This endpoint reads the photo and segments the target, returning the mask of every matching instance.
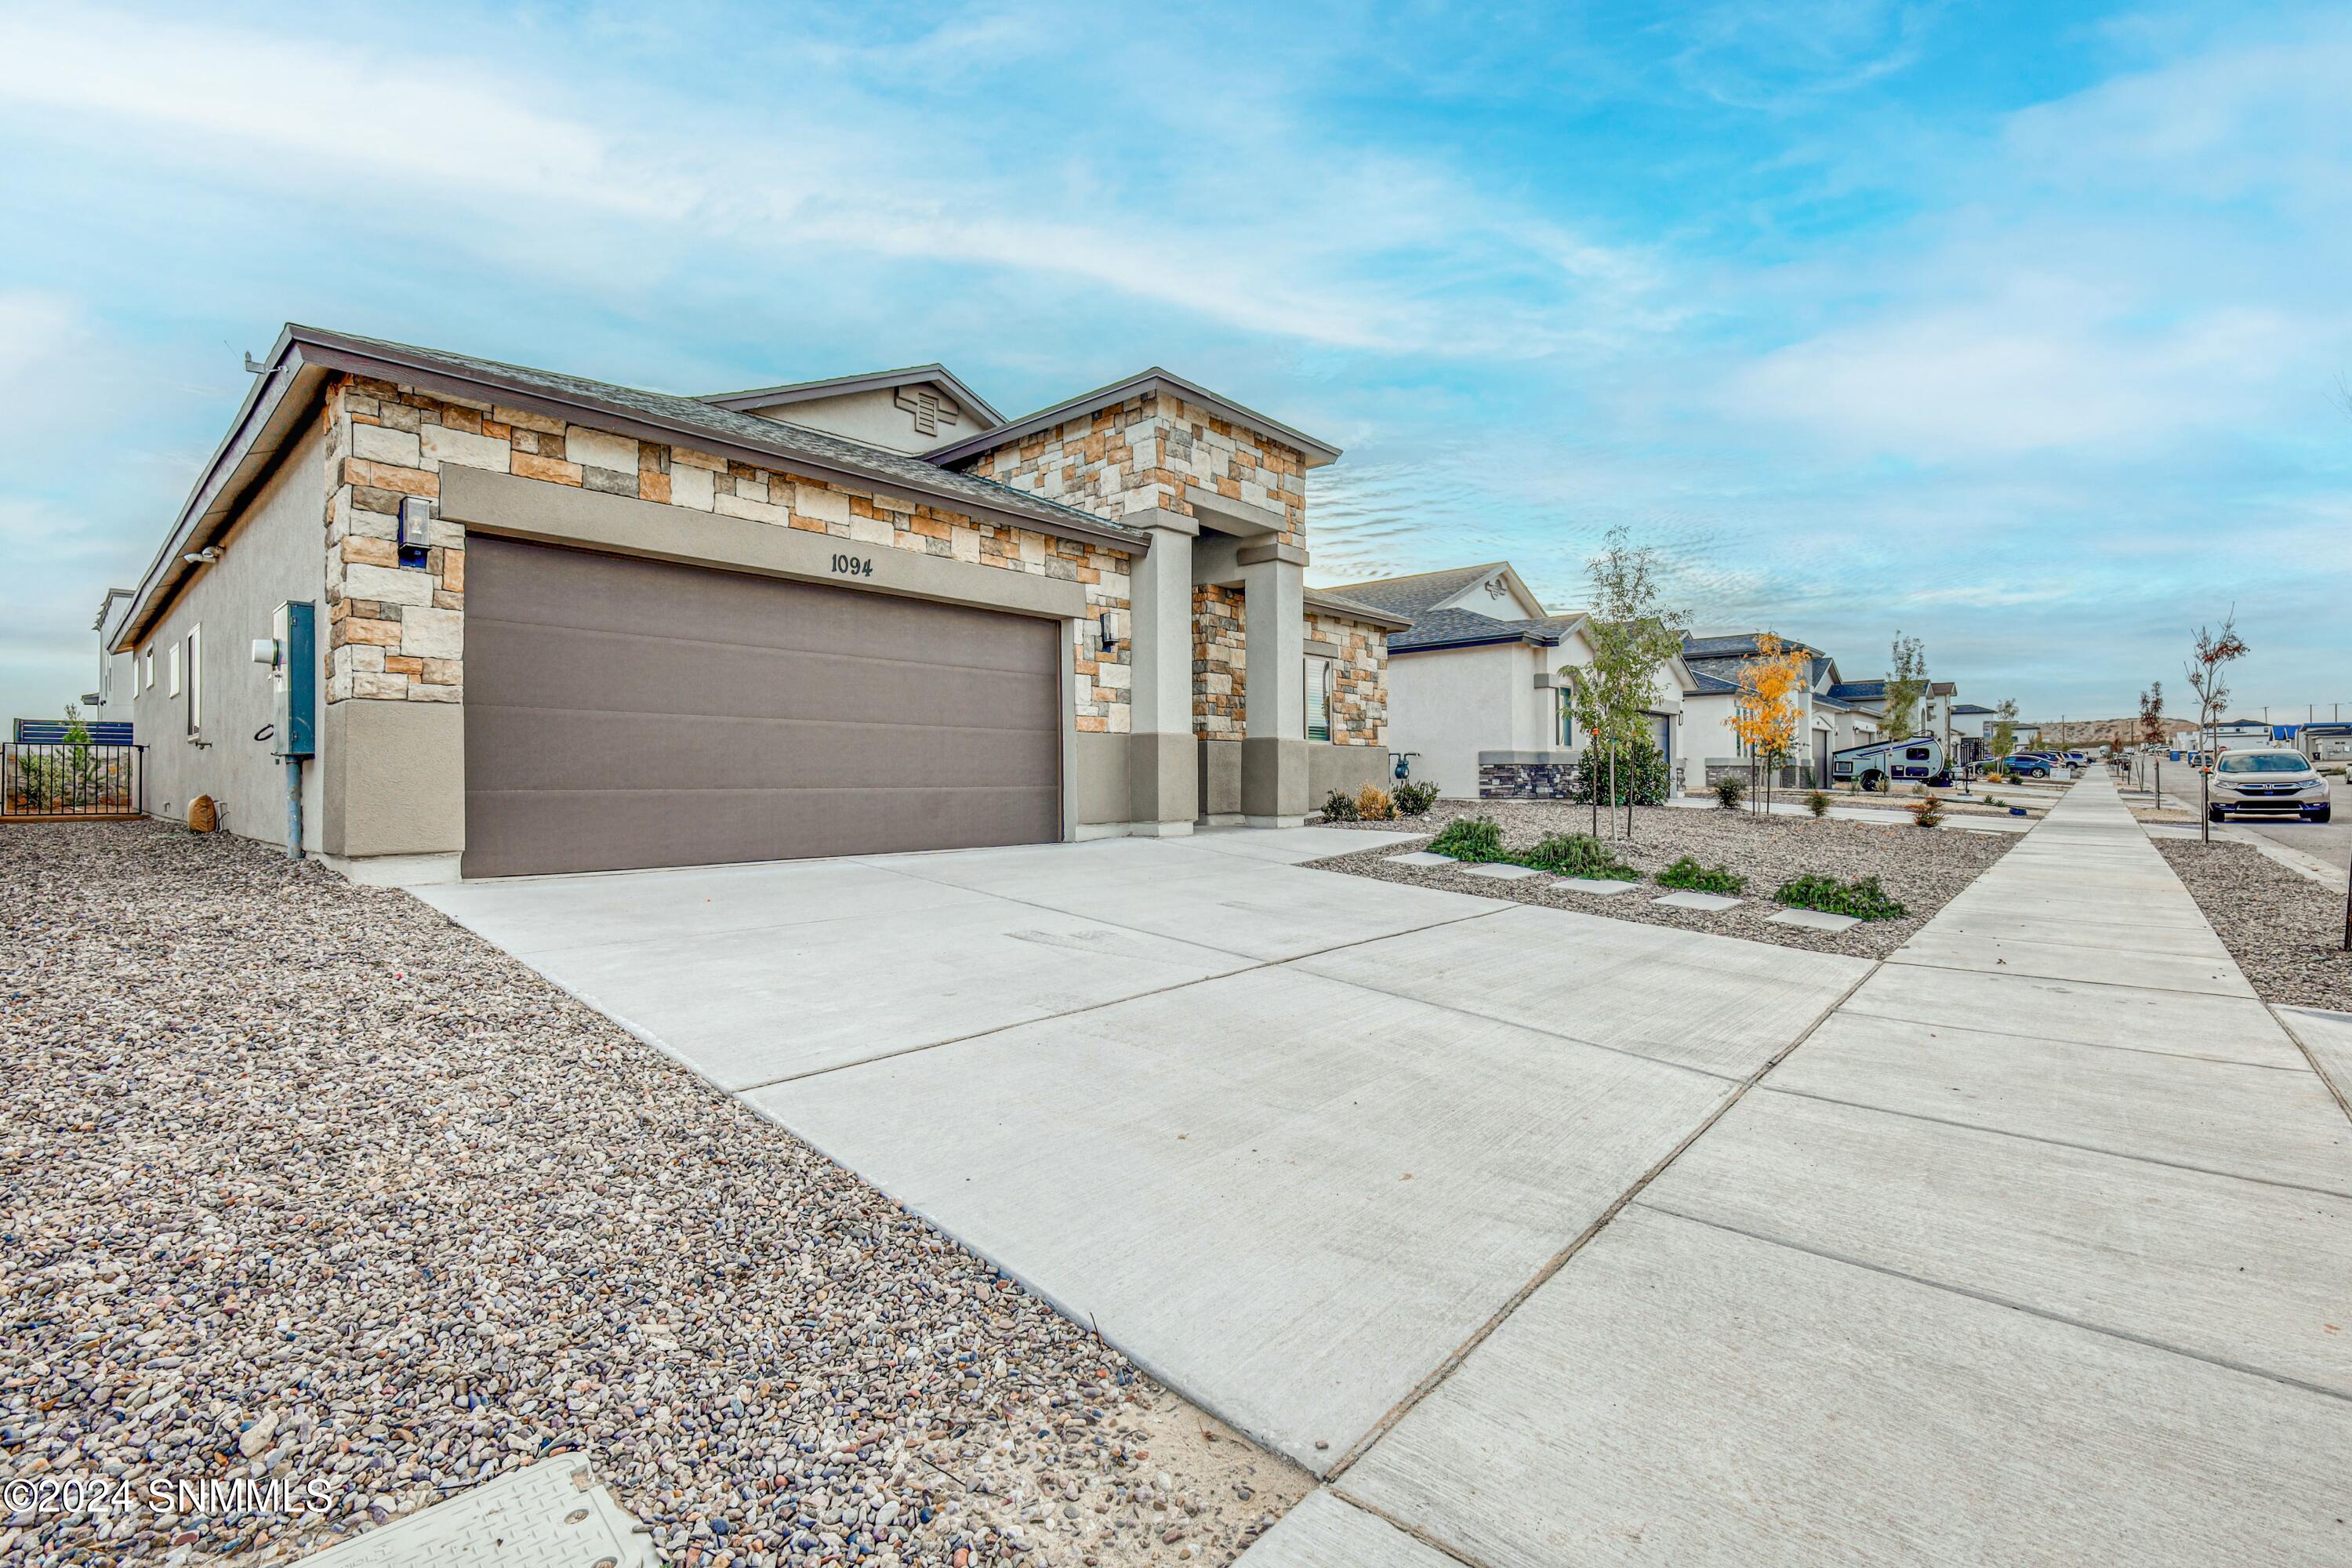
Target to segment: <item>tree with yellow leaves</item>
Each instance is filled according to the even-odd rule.
[[[1769,631],[1758,637],[1755,656],[1740,667],[1738,678],[1738,691],[1730,724],[1754,764],[1763,769],[1763,790],[1750,793],[1753,799],[1760,796],[1760,809],[1769,814],[1772,773],[1794,754],[1802,710],[1801,697],[1810,683],[1811,656],[1805,648],[1786,644]]]

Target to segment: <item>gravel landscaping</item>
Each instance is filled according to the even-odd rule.
[[[582,1449],[673,1563],[1224,1563],[1309,1488],[1305,1473],[1242,1442],[922,1221],[404,892],[357,888],[255,843],[148,824],[0,827],[0,1053],[12,1099],[0,1155],[0,1477],[120,1478],[132,1486],[242,1477],[328,1481],[327,1512],[17,1514],[0,1520],[0,1563],[272,1561],[301,1554],[547,1454]]]
[[[2327,888],[2273,861],[2244,844],[2164,839],[2156,843],[2259,994],[2267,1002],[2352,1012],[2352,954],[2344,951],[2345,894],[2341,888]]]
[[[1375,848],[1309,863],[1320,868],[1821,951],[1876,958],[1893,951],[2012,846],[2012,836],[1917,828],[1906,818],[1895,826],[1714,810],[1636,807],[1633,842],[1611,837],[1608,815],[1602,818],[1603,844],[1643,874],[1644,881],[1633,890],[1605,898],[1559,887],[1549,876],[1502,881],[1472,876],[1457,866],[1415,867],[1391,863],[1384,858],[1417,847],[1387,837]],[[1907,911],[1902,918],[1871,921],[1837,933],[1769,923],[1780,908],[1772,896],[1786,879],[1808,873],[1832,874],[1843,881],[1872,875]],[[1499,826],[1507,847],[1523,850],[1550,833],[1589,833],[1591,808],[1554,802],[1446,800],[1405,824],[1343,825],[1391,829],[1401,825],[1433,835],[1455,816],[1487,816]],[[1651,901],[1665,892],[1654,876],[1685,855],[1710,868],[1722,864],[1747,879],[1739,906],[1718,913],[1662,907]]]

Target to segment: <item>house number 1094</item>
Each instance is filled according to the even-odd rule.
[[[868,577],[874,575],[875,568],[873,559],[849,554],[836,553],[832,556],[832,569],[835,574]]]

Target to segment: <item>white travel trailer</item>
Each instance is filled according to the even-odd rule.
[[[1941,786],[1951,781],[1945,748],[1936,736],[1921,734],[1904,740],[1879,742],[1841,750],[1831,754],[1831,777],[1837,784],[1858,784],[1864,791],[1884,791],[1891,783],[1917,782]]]

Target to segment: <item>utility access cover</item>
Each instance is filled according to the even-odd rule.
[[[504,1474],[482,1485],[310,1557],[314,1568],[653,1568],[656,1561],[648,1537],[635,1532],[635,1521],[593,1477],[585,1461],[568,1455]]]

